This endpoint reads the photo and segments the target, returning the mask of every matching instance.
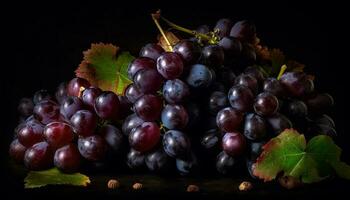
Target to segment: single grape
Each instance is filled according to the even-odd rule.
[[[236,76],[235,83],[237,85],[242,85],[247,87],[251,90],[253,94],[256,94],[258,90],[258,82],[253,76],[246,74],[242,74],[237,77]]]
[[[120,103],[118,97],[115,93],[108,91],[104,91],[96,98],[94,107],[97,115],[101,118],[104,119],[115,119],[118,117],[118,113],[120,108]]]
[[[36,105],[35,106],[33,110],[34,117],[41,123],[46,125],[47,124],[54,121],[58,121],[60,117],[60,113],[59,106],[55,103],[51,101],[47,100],[43,100]]]
[[[236,85],[231,88],[228,93],[228,98],[230,103],[233,108],[242,112],[246,112],[250,110],[251,110],[254,100],[254,96],[252,92],[248,87],[241,85]]]
[[[331,117],[327,115],[323,114],[325,115],[319,116],[317,117],[312,119],[312,122],[316,124],[320,124],[325,125],[330,127],[335,128],[335,123]]]
[[[57,168],[65,173],[73,173],[78,171],[80,167],[81,159],[81,157],[78,148],[73,144],[68,144],[56,150],[54,157],[54,164]]]
[[[206,149],[212,149],[216,147],[219,143],[220,138],[218,137],[222,134],[216,129],[210,129],[212,130],[207,131],[201,138],[200,142],[202,146]]]
[[[207,25],[200,25],[196,30],[197,33],[201,33],[205,34],[209,32],[210,30],[209,26]]]
[[[75,96],[70,96],[66,98],[65,98],[62,103],[60,107],[60,112],[65,118],[69,120],[76,112],[83,109],[84,107],[84,105],[81,99]]]
[[[256,113],[262,116],[270,116],[276,113],[279,107],[279,103],[277,98],[273,95],[269,93],[265,92],[264,92],[262,93],[261,93],[256,97],[254,105],[254,109]]]
[[[249,113],[251,114],[246,115],[245,119],[244,128],[244,136],[249,139],[252,140],[259,140],[264,138],[267,134],[267,129],[265,120],[261,117],[260,116],[253,113]]]
[[[94,106],[96,98],[102,93],[102,90],[100,88],[94,87],[89,87],[82,91],[81,99],[84,104],[89,110],[94,111]]]
[[[34,104],[32,100],[28,98],[22,98],[20,101],[18,106],[17,109],[20,115],[24,117],[28,117],[33,114],[33,112]]]
[[[217,81],[220,81],[224,86],[225,87],[230,88],[234,84],[236,77],[235,72],[234,74],[233,70],[228,67],[220,67],[222,68],[218,68],[216,72],[217,77]],[[222,90],[216,87],[218,86],[214,86],[214,90],[216,91],[220,91]],[[226,91],[226,88],[223,90]]]
[[[52,148],[56,149],[68,144],[72,142],[74,138],[73,131],[70,125],[66,123],[60,122],[53,122],[45,126],[43,133],[44,136],[46,140],[50,145]]]
[[[322,93],[324,94],[318,94],[312,97],[307,99],[305,102],[307,106],[309,113],[315,115],[319,114],[323,114],[327,112],[334,104],[334,100],[332,96],[327,93]]]
[[[230,33],[231,27],[232,29],[233,24],[231,20],[226,18],[221,18],[223,19],[218,20],[214,28],[215,29],[213,30],[218,32],[218,36],[221,38],[222,38],[229,35]]]
[[[149,151],[155,147],[158,143],[160,138],[160,130],[157,124],[153,122],[144,122],[139,126],[133,129],[129,135],[129,143],[132,148],[136,150],[141,152],[141,153]]]
[[[266,143],[266,141],[259,141],[257,142],[251,142],[250,145],[250,159],[255,161],[260,155],[262,153],[263,149],[263,147]]]
[[[290,117],[296,119],[298,119],[306,117],[308,113],[308,109],[306,105],[303,101],[297,100],[293,100],[289,102],[284,106],[285,108],[283,109],[285,114]]]
[[[172,104],[176,103],[180,103],[184,102],[189,95],[190,94],[190,90],[186,83],[185,83],[179,79],[175,79],[173,80],[167,80],[164,85],[163,88],[163,96],[168,103],[172,103]]]
[[[215,114],[219,112],[222,109],[228,106],[229,105],[228,101],[227,96],[224,92],[216,91],[215,91],[210,95],[209,99],[209,103],[208,108],[209,106],[209,111],[213,114]]]
[[[285,116],[279,113],[274,114],[276,115],[271,116],[266,119],[269,125],[272,130],[273,136],[275,136],[279,134],[286,129],[291,128],[292,128],[292,122]]]
[[[143,123],[145,121],[143,120],[135,114],[132,114],[128,116],[124,121],[122,127],[122,131],[124,135],[129,136],[129,135],[132,130],[133,129],[137,127]]]
[[[176,159],[176,165],[177,169],[180,173],[182,175],[186,175],[197,172],[198,164],[197,158],[193,152],[191,152],[189,157],[185,159]]]
[[[145,158],[145,162],[149,170],[155,172],[162,172],[169,168],[170,160],[170,159],[166,153],[164,152],[162,148],[159,149],[148,154]]]
[[[42,170],[50,168],[53,164],[53,153],[54,153],[51,148],[47,142],[40,142],[35,144],[31,147],[26,150],[24,157],[24,163],[26,167],[30,170]]]
[[[142,96],[143,96],[143,94],[137,86],[133,84],[130,84],[125,90],[124,94],[131,103],[133,103],[139,98]]]
[[[312,125],[309,129],[310,129],[310,133],[314,135],[325,135],[329,136],[333,138],[335,138],[337,137],[337,133],[334,127],[322,124],[314,124],[316,125]]]
[[[237,38],[242,41],[246,42],[253,43],[255,42],[256,34],[256,28],[254,24],[251,21],[243,20],[242,21],[238,21],[238,22],[234,24],[230,31],[230,36]]]
[[[38,104],[40,102],[44,100],[53,100],[53,98],[48,91],[43,89],[44,90],[40,90],[36,92],[35,93],[33,97],[33,100],[34,104]]]
[[[72,116],[70,121],[72,126],[74,130],[79,136],[83,136],[84,137],[93,135],[97,126],[97,118],[95,114],[88,110],[81,110],[77,112]]]
[[[155,69],[145,69],[138,71],[134,76],[134,83],[139,90],[143,93],[145,94],[156,93],[162,86],[164,81],[162,75],[158,73],[159,72]]]
[[[134,110],[137,115],[142,119],[145,121],[153,121],[159,118],[162,110],[163,104],[162,99],[159,97],[154,95],[148,94],[139,98],[134,104]]]
[[[165,152],[170,156],[176,158],[187,158],[190,152],[191,148],[190,141],[187,135],[182,132],[175,130],[169,130],[164,134],[163,139],[163,147]]]
[[[118,119],[122,120],[125,119],[128,115],[132,113],[132,109],[131,109],[133,104],[130,102],[126,96],[118,96],[118,97],[120,104],[120,109],[118,113]]]
[[[231,156],[238,156],[243,154],[245,150],[246,145],[246,141],[244,137],[241,133],[235,132],[229,132],[225,134],[222,139],[222,145],[224,152]]]
[[[264,82],[263,86],[263,90],[272,94],[279,98],[285,96],[285,91],[283,86],[281,82],[275,78],[267,78]]]
[[[156,44],[150,43],[146,45],[145,45],[141,50],[139,54],[140,57],[147,57],[152,59],[156,61],[160,55],[164,52],[164,49],[160,46]]]
[[[128,67],[128,77],[131,79],[133,79],[134,75],[139,71],[143,69],[152,68],[156,69],[156,64],[155,60],[152,59],[147,57],[138,57],[131,62]]]
[[[67,94],[70,96],[75,96],[79,97],[80,96],[82,91],[86,88],[90,87],[90,83],[85,79],[77,77],[78,78],[74,78],[68,83],[67,88]]]
[[[179,105],[175,105],[167,104],[162,111],[161,116],[161,120],[164,126],[169,129],[178,129],[180,130],[185,128],[189,120],[188,114],[186,110],[183,106]]]
[[[245,74],[249,75],[255,78],[258,82],[259,83],[263,83],[265,80],[266,79],[264,75],[260,69],[258,67],[254,66],[247,66],[249,67],[245,68],[244,73]]]
[[[235,159],[223,151],[217,156],[216,167],[217,171],[222,174],[228,174],[233,171],[232,170],[236,163]]]
[[[81,155],[86,159],[90,161],[97,161],[101,160],[105,157],[108,147],[106,142],[101,136],[97,135],[94,135],[90,136],[83,138],[82,137],[78,139],[78,148]]]
[[[177,78],[182,74],[184,66],[181,56],[179,54],[172,52],[164,52],[157,60],[157,69],[158,71],[164,78],[169,80]]]
[[[56,90],[55,96],[58,103],[61,104],[63,103],[61,102],[63,102],[66,97],[67,99],[68,94],[67,93],[67,83],[65,82],[61,82],[63,83],[60,83]]]
[[[305,73],[301,72],[287,72],[283,74],[280,79],[281,84],[282,84],[287,92],[288,92],[289,96],[296,97],[300,97],[304,96],[304,95],[312,92],[314,87],[312,81],[308,79],[307,75]]]
[[[105,140],[111,149],[116,153],[121,150],[123,143],[123,136],[120,130],[116,127],[112,125],[108,124],[103,126],[99,129],[99,130],[98,134],[102,136]]]
[[[10,157],[16,162],[19,163],[23,163],[23,159],[24,159],[25,152],[27,148],[21,144],[18,140],[19,139],[16,139],[12,141],[10,145],[9,152]]]
[[[173,50],[174,52],[179,54],[187,65],[196,63],[198,60],[201,54],[201,50],[199,46],[195,43],[191,41],[187,40],[181,40],[174,46]]]
[[[221,46],[217,45],[207,45],[209,46],[205,46],[202,50],[202,57],[206,65],[212,67],[217,67],[221,66],[224,62],[224,50]]]
[[[137,169],[142,168],[145,164],[145,156],[139,152],[131,148],[127,155],[127,161],[126,161],[129,168],[133,169]]]
[[[207,66],[200,64],[195,64],[190,67],[190,70],[187,76],[186,81],[191,87],[196,88],[203,88],[207,87],[211,84],[214,79],[213,75],[211,71]]]
[[[222,47],[224,49],[225,53],[225,58],[235,57],[239,56],[242,50],[242,46],[241,42],[237,39],[233,37],[228,36],[225,36],[219,41],[218,45]]]
[[[44,127],[43,125],[36,121],[30,121],[32,122],[27,122],[21,127],[20,128],[17,133],[17,137],[20,143],[26,147],[30,147],[36,143],[43,141],[44,139],[43,133]]]
[[[241,58],[242,65],[243,65],[247,66],[252,65],[255,63],[257,57],[255,49],[253,45],[246,43],[242,43],[242,50],[240,60]]]
[[[216,123],[219,128],[221,131],[226,132],[230,132],[238,130],[243,120],[243,114],[235,109],[230,107],[227,107],[219,111],[216,117]]]

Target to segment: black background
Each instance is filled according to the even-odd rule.
[[[202,24],[214,25],[219,18],[226,17],[236,20],[245,19],[252,19],[256,24],[259,38],[270,47],[277,47],[283,50],[288,56],[306,64],[308,72],[316,76],[316,88],[321,91],[328,91],[334,98],[336,103],[334,112],[330,114],[334,117],[339,135],[337,142],[344,150],[343,155],[344,159],[349,161],[350,153],[349,134],[346,129],[346,124],[349,120],[349,109],[346,96],[348,89],[346,54],[340,47],[346,47],[345,26],[343,12],[341,5],[324,3],[314,3],[307,5],[301,2],[292,1],[263,3],[249,2],[199,2],[190,4],[176,1],[169,1],[165,3],[144,3],[134,2],[128,5],[113,5],[109,3],[90,4],[86,3],[78,5],[52,3],[51,5],[19,4],[2,7],[3,39],[1,70],[1,106],[1,133],[1,163],[6,163],[8,146],[18,119],[16,111],[18,101],[22,97],[29,97],[39,89],[45,88],[53,92],[60,82],[69,80],[75,76],[73,72],[82,59],[82,51],[88,49],[92,42],[107,42],[116,44],[124,50],[129,50],[133,55],[137,55],[140,48],[148,42],[155,42],[158,32],[149,14],[160,7],[165,16],[175,22],[189,28],[194,28]]]

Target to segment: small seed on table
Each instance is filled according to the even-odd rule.
[[[134,190],[138,190],[142,189],[143,185],[140,183],[134,183],[136,184],[132,184],[134,185],[132,186]]]
[[[187,190],[187,192],[198,192],[199,191],[199,187],[196,185],[188,185]]]
[[[112,179],[110,179],[107,184],[107,187],[110,189],[114,189],[119,188],[120,184],[118,180]]]
[[[252,183],[248,181],[243,181],[239,186],[239,190],[242,191],[248,191],[252,189],[253,187]]]

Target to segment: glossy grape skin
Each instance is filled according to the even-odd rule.
[[[94,87],[90,87],[88,88],[87,88],[82,92],[81,99],[84,104],[89,110],[94,111],[94,106],[96,98],[102,93],[102,90],[99,88]]]
[[[269,93],[263,92],[265,93],[261,93],[256,97],[254,105],[254,109],[256,113],[262,116],[270,116],[276,113],[279,107],[279,103],[277,98],[273,95]]]
[[[248,87],[241,85],[238,85],[234,86],[229,90],[228,95],[229,103],[231,104],[231,108],[232,107],[239,111],[244,112],[251,110],[254,100],[254,96],[252,92]]]
[[[53,100],[53,98],[47,90],[41,89],[43,90],[40,90],[36,92],[35,93],[33,97],[33,100],[34,104],[38,104],[40,101],[47,100]]]
[[[17,163],[23,163],[23,159],[24,159],[25,152],[27,148],[21,144],[18,140],[19,139],[16,139],[12,141],[9,148],[9,156]]]
[[[189,157],[186,159],[176,159],[176,167],[180,174],[182,175],[186,175],[197,172],[198,162],[197,158],[193,152],[191,152]]]
[[[258,82],[258,84],[260,84],[264,82],[266,78],[265,76],[259,68],[255,66],[247,66],[249,67],[245,68],[244,73],[245,74],[249,75],[255,78]]]
[[[236,163],[235,159],[223,151],[222,152],[218,154],[216,164],[216,168],[219,173],[224,174],[228,174],[233,171],[232,170],[234,166]]]
[[[181,40],[174,46],[173,51],[179,54],[182,58],[185,64],[190,65],[188,64],[193,64],[197,62],[201,54],[201,50],[199,46],[193,42],[188,40]]]
[[[267,118],[266,119],[269,125],[272,130],[272,132],[274,135],[275,136],[279,134],[283,131],[288,128],[292,128],[292,122],[285,116],[279,113],[276,113],[276,114]]]
[[[73,144],[68,144],[56,150],[54,157],[54,165],[60,170],[65,173],[73,173],[78,171],[80,167],[81,159],[81,157],[78,148]]]
[[[78,139],[78,148],[81,155],[86,159],[90,161],[97,161],[101,160],[105,157],[108,147],[106,141],[101,136],[97,135],[94,135],[90,136],[83,138],[82,137]]]
[[[68,144],[72,142],[74,138],[73,131],[70,125],[66,123],[62,122],[53,122],[45,126],[43,133],[44,136],[46,141],[47,141],[52,148],[56,149]]]
[[[251,114],[246,115],[245,119],[244,128],[244,136],[250,140],[259,140],[264,138],[267,134],[267,129],[265,120],[261,117],[260,116],[253,113],[249,113]]]
[[[157,69],[160,74],[166,79],[169,80],[177,78],[182,74],[184,66],[182,59],[182,58],[179,54],[172,52],[164,52],[157,60]]]
[[[133,129],[129,135],[129,143],[132,148],[142,153],[149,151],[155,147],[158,143],[160,139],[160,130],[157,124],[153,122],[144,122],[139,126]]]
[[[188,137],[185,133],[175,130],[169,130],[164,134],[163,139],[163,147],[165,152],[170,156],[176,158],[187,158],[190,152],[191,148],[191,146],[190,141]]]
[[[33,112],[34,104],[32,100],[28,98],[22,98],[19,103],[17,109],[20,115],[24,117],[28,117],[33,114]]]
[[[81,95],[81,91],[86,88],[90,87],[90,83],[85,79],[77,77],[78,78],[74,78],[68,83],[67,88],[67,94],[70,96],[75,96],[79,97]]]
[[[135,74],[140,70],[148,68],[156,68],[156,62],[152,58],[144,57],[140,57],[136,58],[129,64],[127,72],[128,73],[128,77],[132,80]]]
[[[284,113],[288,116],[295,119],[298,119],[306,117],[308,113],[308,109],[306,105],[303,101],[297,100],[292,100],[286,104],[284,109]]]
[[[157,70],[158,69],[145,69],[138,71],[134,76],[134,83],[137,88],[139,88],[140,91],[145,94],[152,94],[157,92],[162,86],[164,81],[162,75],[159,74]]]
[[[65,82],[61,82],[63,83],[60,83],[56,90],[55,95],[55,97],[58,103],[61,104],[66,97],[67,99],[68,94],[67,93],[67,83]]]
[[[313,91],[313,82],[309,80],[305,73],[301,72],[286,72],[281,76],[280,81],[283,86],[290,96],[295,97],[301,97]]]
[[[41,123],[45,125],[51,122],[59,120],[60,116],[60,113],[59,108],[57,104],[51,101],[47,100],[43,100],[36,105],[35,106],[33,110],[33,114],[35,118],[36,119]]]
[[[256,29],[255,25],[251,22],[247,20],[241,20],[243,21],[239,21],[234,24],[230,31],[230,36],[237,38],[242,41],[245,42],[253,43],[255,41],[256,33]]]
[[[224,132],[229,132],[236,131],[240,127],[243,120],[243,114],[235,109],[230,107],[228,107],[219,111],[216,117],[216,123],[220,130]]]
[[[164,49],[160,46],[156,44],[150,43],[146,45],[145,45],[141,50],[139,54],[140,57],[147,57],[152,59],[156,61],[160,55],[164,52]]]
[[[203,88],[207,87],[211,84],[214,79],[213,75],[209,68],[207,66],[200,64],[196,64],[191,66],[187,77],[186,80],[187,84],[194,88]]]
[[[133,108],[135,112],[139,117],[145,121],[153,121],[159,118],[163,107],[163,103],[161,98],[157,96],[149,94],[148,94],[141,97],[134,103],[134,107]]]
[[[233,157],[241,155],[244,153],[246,145],[246,141],[244,136],[240,133],[236,132],[229,132],[225,134],[222,139],[222,145],[224,152]]]
[[[99,130],[98,134],[104,138],[110,149],[112,149],[114,153],[119,153],[117,152],[121,150],[123,143],[123,135],[119,129],[112,125],[109,124],[102,126]]]
[[[284,88],[281,82],[275,78],[269,78],[265,80],[263,86],[263,90],[266,92],[268,92],[276,96],[277,97],[281,97],[285,96],[285,93]]]
[[[216,31],[218,31],[218,35],[221,39],[222,38],[229,35],[230,33],[231,27],[232,29],[233,24],[231,20],[226,18],[221,18],[223,19],[218,20],[213,30]]]
[[[35,144],[31,147],[26,150],[24,157],[24,163],[26,167],[30,170],[42,170],[47,169],[51,167],[53,163],[53,153],[54,153],[47,142],[40,142]]]
[[[125,90],[124,94],[131,103],[133,103],[139,98],[142,96],[143,96],[143,94],[137,86],[133,84],[130,84]]]
[[[221,110],[229,105],[228,101],[227,96],[224,92],[216,91],[212,93],[209,98],[209,105],[208,105],[210,113],[215,114]]]
[[[149,170],[155,172],[163,172],[168,168],[169,168],[170,161],[170,157],[166,154],[162,148],[159,149],[148,154],[145,158],[145,162]]]
[[[162,111],[161,116],[161,120],[164,126],[169,129],[176,129],[180,130],[185,128],[189,120],[188,114],[186,110],[183,106],[179,105],[175,105],[167,104]]]
[[[258,82],[253,76],[246,74],[242,74],[238,76],[237,76],[235,80],[235,84],[238,85],[242,85],[247,87],[251,90],[253,94],[256,94],[258,90]]]
[[[212,149],[216,147],[219,143],[220,139],[219,137],[220,133],[217,129],[212,129],[208,131],[207,131],[201,138],[200,142],[202,146],[206,149]]]
[[[335,123],[331,117],[327,115],[323,114],[322,116],[318,116],[318,117],[312,119],[312,122],[316,124],[320,124],[325,125],[330,127],[335,128]]]
[[[163,88],[163,96],[168,103],[172,103],[173,104],[177,103],[181,103],[185,101],[186,99],[190,94],[190,90],[187,84],[182,81],[183,80],[177,79],[173,79],[175,80],[167,80],[164,85]]]
[[[237,39],[233,37],[228,36],[224,36],[219,42],[218,45],[222,47],[224,49],[225,55],[225,59],[226,57],[228,58],[232,56],[235,57],[239,56],[242,50],[242,46],[241,42]]]
[[[334,104],[334,100],[332,96],[327,93],[322,93],[324,94],[318,94],[312,97],[307,99],[305,102],[308,108],[310,114],[316,115],[319,114],[323,114],[330,110],[330,109]]]
[[[108,91],[104,91],[96,98],[94,107],[95,109],[96,114],[101,118],[104,119],[115,119],[118,117],[118,113],[120,108],[120,103],[118,97],[115,93]]]
[[[224,50],[221,46],[217,45],[206,45],[202,50],[202,57],[206,65],[212,67],[216,67],[221,66],[224,62],[225,55],[224,54]]]
[[[81,99],[77,97],[73,96],[68,96],[70,97],[65,98],[62,103],[60,107],[60,112],[65,118],[69,120],[76,112],[83,109],[84,107],[84,105]]]
[[[19,129],[17,133],[17,137],[20,143],[26,147],[30,147],[36,143],[43,141],[44,139],[43,133],[44,127],[43,125],[36,121],[30,121],[32,122],[27,122]]]
[[[135,114],[132,114],[128,116],[124,121],[122,127],[122,131],[124,135],[129,136],[129,135],[132,130],[133,129],[137,127],[143,123],[145,121],[143,120]]]
[[[141,168],[145,166],[145,155],[144,155],[137,151],[131,148],[127,155],[127,160],[126,162],[129,168],[133,169],[137,169]]]
[[[72,126],[74,130],[79,136],[83,136],[84,137],[93,135],[97,126],[97,119],[96,115],[92,112],[88,110],[81,110],[77,112],[72,116],[70,121]]]

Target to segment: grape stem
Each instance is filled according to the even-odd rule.
[[[286,65],[282,65],[280,69],[280,71],[277,77],[277,80],[280,80],[281,77],[284,73],[286,71],[287,67]]]
[[[169,47],[170,50],[173,51],[173,49],[171,44],[165,34],[161,26],[160,25],[158,19],[159,21],[160,14],[160,10],[159,10],[155,13],[151,14],[152,18],[154,21],[161,34],[164,38],[166,42]]]

